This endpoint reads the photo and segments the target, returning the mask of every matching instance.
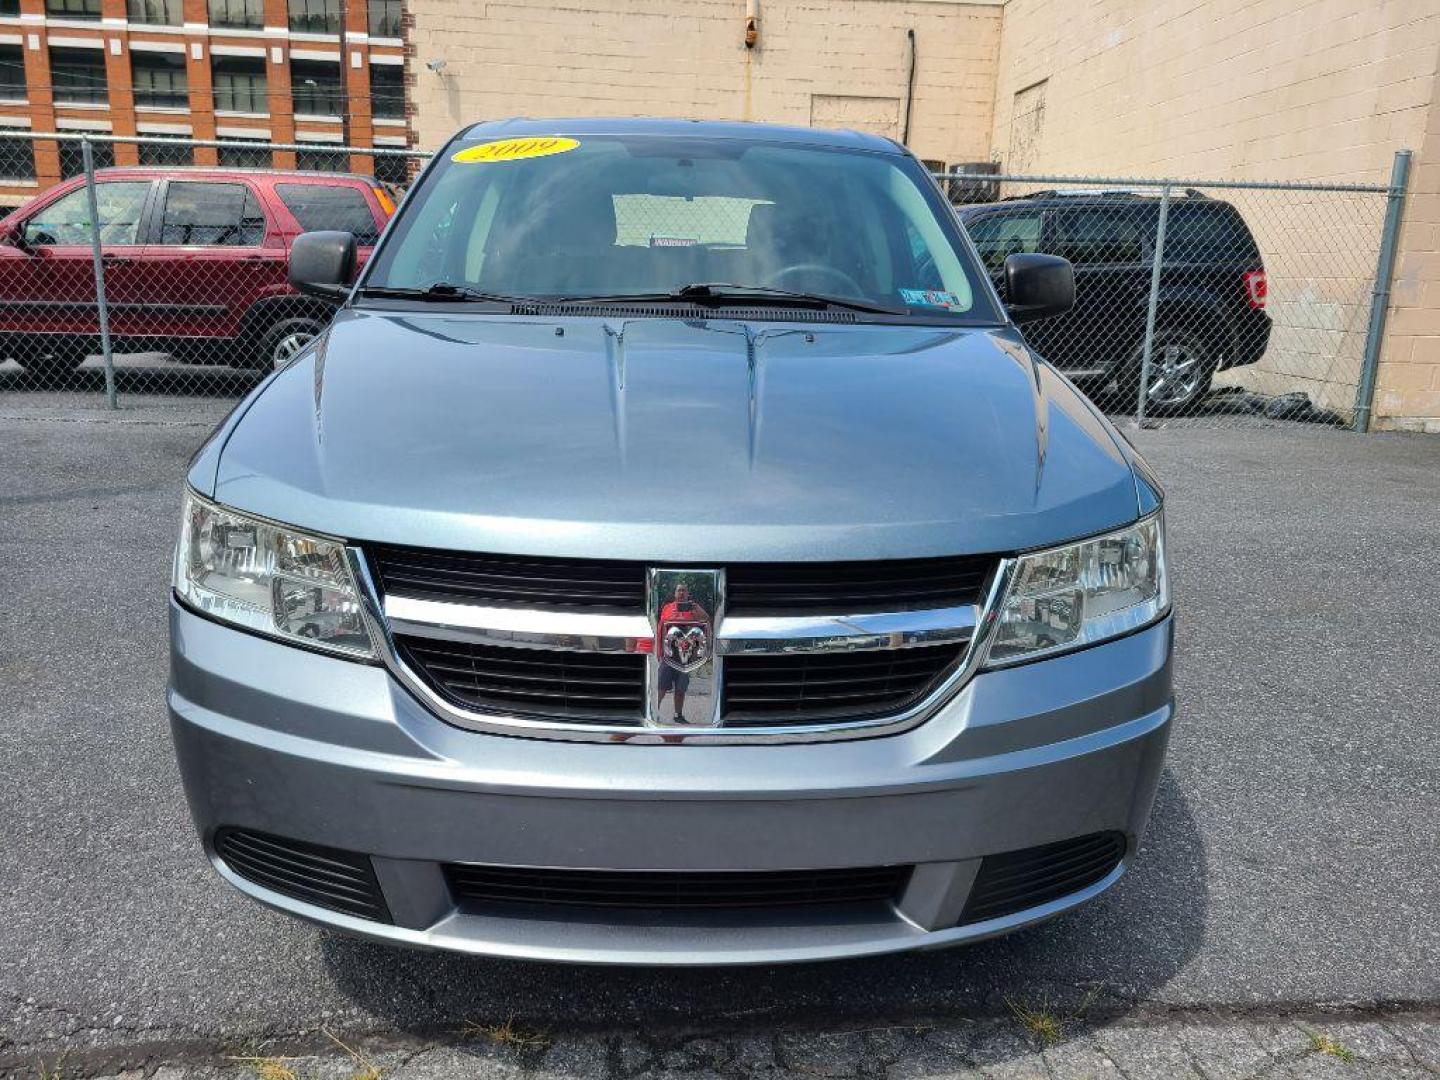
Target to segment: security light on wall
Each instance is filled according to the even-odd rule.
[[[437,74],[441,74],[445,68],[447,61],[442,58],[440,59],[434,59],[427,61],[425,66],[431,71]]]

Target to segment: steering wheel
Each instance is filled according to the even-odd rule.
[[[867,295],[859,283],[851,276],[835,267],[818,263],[801,263],[789,266],[771,275],[764,281],[765,285],[774,288],[795,288],[785,283],[797,276],[814,275],[835,283],[840,287],[824,290],[838,296],[861,298]]]

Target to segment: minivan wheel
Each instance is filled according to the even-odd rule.
[[[1201,336],[1192,330],[1175,327],[1156,328],[1152,350],[1149,386],[1147,394],[1147,410],[1170,412],[1184,409],[1203,399],[1209,391],[1216,366],[1216,355]],[[1144,346],[1143,338],[1134,348],[1117,382],[1122,393],[1120,412],[1133,412],[1138,399]]]
[[[276,369],[291,361],[312,340],[324,330],[324,324],[316,319],[308,317],[295,317],[281,320],[269,327],[260,338],[254,356],[254,367],[266,370]]]

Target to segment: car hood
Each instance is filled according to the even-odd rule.
[[[402,313],[343,310],[317,346],[264,385],[216,442],[211,485],[199,460],[191,481],[236,508],[345,538],[469,550],[677,562],[889,558],[1018,550],[1102,531],[1137,518],[1136,477],[1112,430],[1065,380],[1033,357],[1013,329],[589,317],[546,320],[445,312]]]

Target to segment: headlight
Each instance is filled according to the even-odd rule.
[[[373,658],[376,653],[362,614],[358,591],[346,563],[343,544],[228,510],[187,491],[175,561],[174,586],[181,599],[208,616],[275,638],[353,657]]]
[[[999,666],[1083,646],[1127,633],[1157,619],[1169,606],[1162,514],[1157,513],[1132,526],[1100,537],[1018,557],[989,651],[989,664]]]

